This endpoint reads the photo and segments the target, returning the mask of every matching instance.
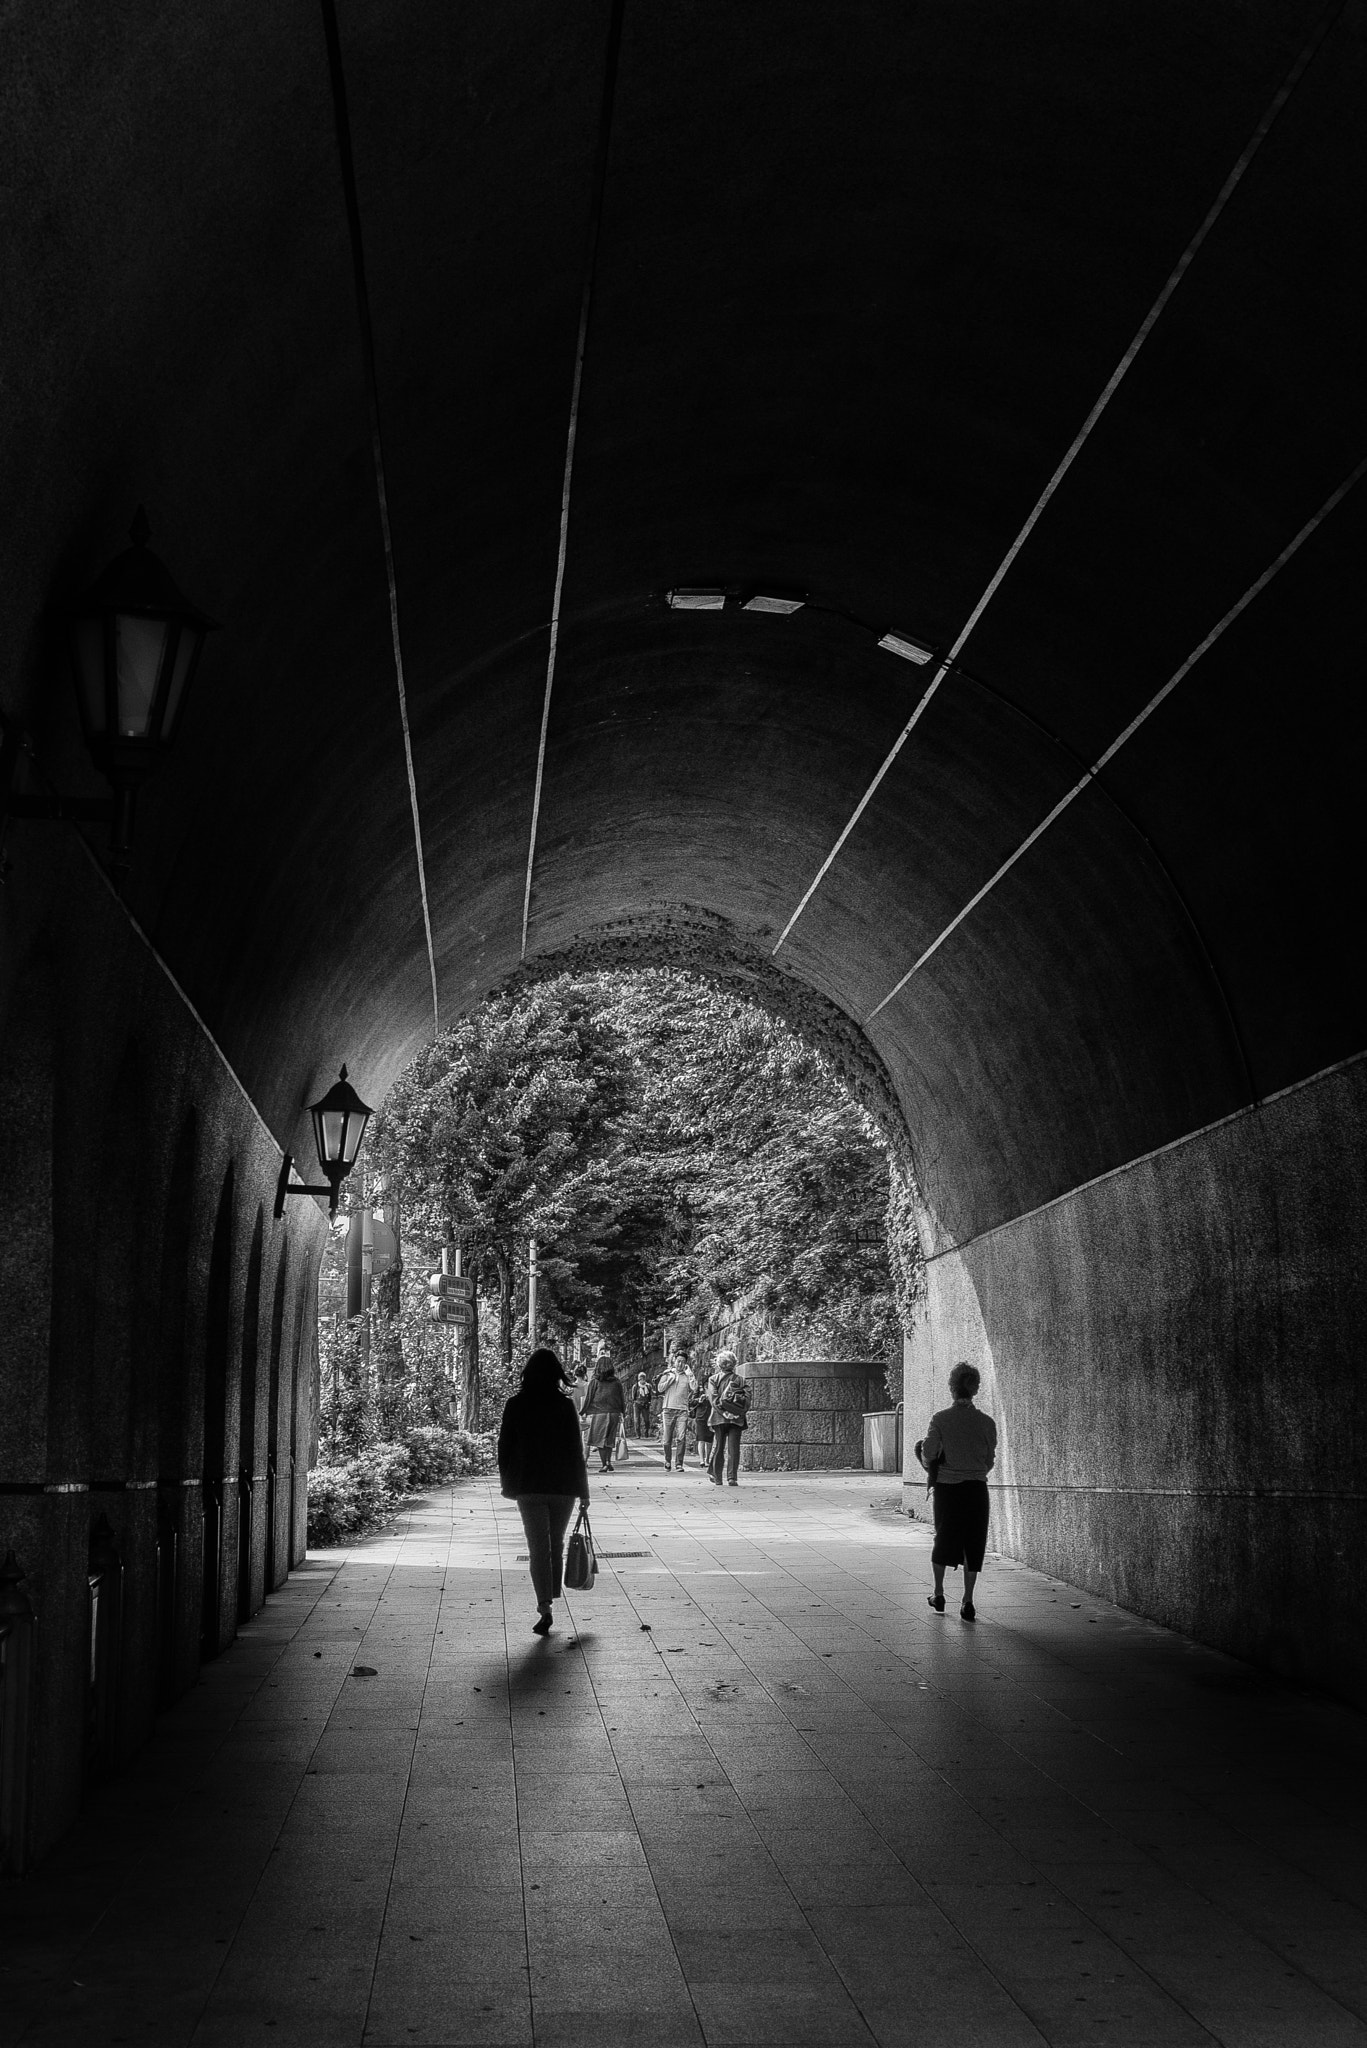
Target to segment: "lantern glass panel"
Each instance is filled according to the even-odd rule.
[[[117,613],[115,621],[118,709],[118,737],[144,738],[148,736],[170,626],[168,620]]]
[[[344,1111],[325,1110],[316,1113],[317,1141],[320,1161],[325,1168],[342,1162],[342,1143],[347,1117]]]
[[[106,671],[105,666],[105,621],[99,617],[76,618],[73,625],[73,653],[81,709],[89,738],[94,739],[107,737]]]
[[[343,1155],[345,1164],[350,1168],[355,1162],[368,1119],[368,1114],[353,1110],[348,1116],[343,1141],[344,1150]]]
[[[180,628],[178,645],[175,652],[171,678],[161,725],[161,738],[166,741],[172,736],[186,684],[203,639],[203,632],[198,628],[185,622]]]

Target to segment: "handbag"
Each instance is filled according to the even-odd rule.
[[[937,1481],[940,1468],[944,1462],[944,1453],[942,1452],[928,1462],[923,1454],[924,1439],[917,1441],[914,1446],[914,1455],[927,1473],[926,1490],[927,1498],[931,1495]]]
[[[592,1590],[597,1574],[597,1559],[587,1510],[582,1505],[567,1547],[563,1577],[564,1586],[575,1591]]]

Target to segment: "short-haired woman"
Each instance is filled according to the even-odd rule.
[[[708,1471],[713,1484],[735,1487],[738,1483],[740,1440],[748,1421],[749,1389],[740,1376],[736,1352],[723,1350],[716,1354],[713,1371],[706,1390],[710,1403],[709,1424],[715,1441]]]
[[[502,1495],[516,1501],[528,1541],[530,1573],[538,1606],[533,1632],[544,1636],[551,1631],[554,1598],[561,1597],[565,1534],[577,1499],[586,1509],[589,1503],[589,1487],[578,1416],[564,1390],[570,1383],[555,1352],[544,1347],[533,1351],[522,1372],[521,1389],[506,1402],[499,1432],[498,1459]]]
[[[948,1376],[953,1405],[934,1414],[918,1453],[932,1479],[935,1538],[932,1553],[934,1592],[927,1599],[934,1612],[945,1612],[943,1581],[946,1568],[964,1567],[964,1594],[960,1612],[965,1621],[975,1620],[974,1587],[984,1561],[989,1515],[987,1475],[995,1463],[997,1432],[994,1420],[973,1405],[981,1382],[978,1370],[966,1361],[958,1362]]]

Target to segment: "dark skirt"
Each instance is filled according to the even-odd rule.
[[[617,1412],[597,1410],[590,1413],[589,1447],[601,1451],[606,1451],[610,1457],[617,1440],[621,1418]]]
[[[948,1484],[936,1484],[933,1491],[935,1537],[932,1558],[933,1565],[948,1568],[963,1567],[979,1573],[983,1566],[989,1515],[988,1487],[985,1481],[962,1481]]]

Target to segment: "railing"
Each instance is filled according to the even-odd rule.
[[[222,1481],[206,1476],[202,1479],[202,1556],[201,1657],[207,1661],[218,1654],[222,1530]]]
[[[239,1477],[237,1605],[237,1620],[243,1622],[249,1620],[252,1612],[252,1555],[253,1505],[255,1489],[254,1475],[245,1470],[240,1470]]]
[[[118,1727],[118,1706],[122,1642],[123,1566],[108,1518],[102,1514],[91,1535],[88,1562],[88,1677],[85,1764],[88,1783],[102,1778],[115,1764]]]
[[[24,1576],[11,1550],[0,1568],[0,1872],[18,1874],[26,1863],[28,1834],[29,1745],[32,1722],[32,1695],[36,1662],[36,1620],[29,1600],[21,1590]]]
[[[163,1485],[158,1488],[157,1506],[155,1644],[158,1705],[165,1707],[176,1698],[178,1612],[179,1608],[179,1534],[177,1523],[182,1488]]]

